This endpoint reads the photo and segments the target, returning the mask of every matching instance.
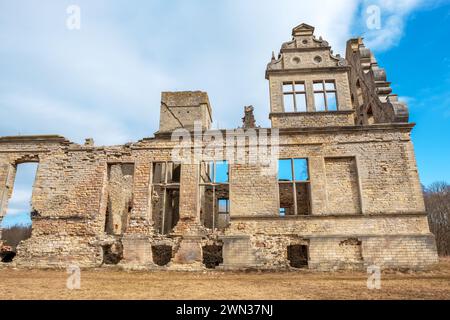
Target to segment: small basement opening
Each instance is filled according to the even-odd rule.
[[[103,264],[110,265],[115,265],[119,263],[123,258],[123,246],[120,244],[109,244],[111,245],[106,245],[102,246],[103,252]]]
[[[287,248],[287,253],[288,259],[290,262],[290,266],[294,268],[304,268],[308,267],[308,246],[306,245],[289,245]]]
[[[16,252],[10,251],[6,252],[0,252],[1,262],[6,263],[11,263],[16,255]]]
[[[153,261],[156,265],[160,266],[164,266],[168,264],[171,261],[172,257],[172,246],[166,245],[153,245],[152,248]]]
[[[222,251],[223,247],[224,246],[215,244],[213,245],[206,245],[202,247],[203,253],[203,264],[209,269],[213,269],[220,265],[223,261],[223,254],[222,256],[223,249]]]

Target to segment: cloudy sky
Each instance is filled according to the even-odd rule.
[[[448,43],[450,26],[450,0],[304,0],[188,0],[130,1],[110,0],[32,1],[0,1],[0,135],[60,134],[75,142],[82,143],[86,137],[93,137],[97,145],[120,144],[153,135],[159,125],[160,91],[183,90],[202,90],[208,92],[213,107],[214,127],[225,128],[239,126],[244,105],[254,104],[258,125],[269,126],[268,86],[263,74],[273,51],[278,52],[282,42],[290,40],[292,28],[302,22],[316,26],[316,34],[328,40],[336,52],[344,55],[345,42],[352,37],[363,35],[367,44],[376,54],[381,66],[386,68],[395,92],[409,103],[413,121],[418,123],[413,136],[422,180],[426,185],[437,180],[450,180],[449,159],[450,89],[450,47]],[[66,25],[69,5],[77,5],[81,10],[81,30],[69,30]],[[367,26],[367,8],[377,5],[381,14],[381,30],[371,30]]]

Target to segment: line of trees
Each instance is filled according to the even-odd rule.
[[[2,229],[2,239],[5,245],[9,246],[15,251],[18,244],[23,240],[29,239],[30,238],[32,233],[32,229],[31,226],[30,226],[16,225],[18,226],[9,227],[11,228]]]
[[[440,256],[450,256],[450,184],[443,182],[436,182],[427,187],[424,187],[424,198],[431,232],[435,235],[438,252]]]

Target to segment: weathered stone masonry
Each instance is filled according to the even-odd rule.
[[[203,130],[209,130],[212,119],[212,111],[207,94],[202,92],[166,92],[162,94],[160,128],[154,137],[121,146],[95,147],[90,139],[82,146],[59,136],[0,137],[0,219],[7,213],[8,201],[12,194],[16,167],[23,162],[39,162],[32,198],[32,237],[19,245],[13,263],[19,266],[44,267],[65,267],[73,262],[83,267],[97,267],[108,264],[117,264],[125,268],[176,270],[202,270],[207,266],[225,269],[241,269],[245,268],[278,269],[308,267],[316,270],[361,269],[373,264],[388,268],[424,268],[438,261],[434,239],[429,230],[410,134],[414,124],[408,122],[408,108],[392,94],[384,72],[360,39],[348,40],[346,58],[333,55],[327,42],[314,36],[314,27],[303,24],[293,29],[293,40],[283,44],[280,52],[267,66],[266,77],[269,82],[272,129],[279,129],[279,158],[306,163],[306,172],[301,179],[281,180],[275,175],[264,175],[256,164],[229,164],[227,181],[200,164],[172,164],[172,152],[177,143],[171,140],[171,132],[179,127],[193,131],[195,121],[199,121]],[[246,107],[243,128],[260,131],[255,125],[251,107]]]

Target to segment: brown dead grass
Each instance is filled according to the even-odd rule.
[[[366,285],[367,274],[354,272],[322,273],[306,271],[274,273],[240,273],[218,272],[195,273],[175,272],[131,272],[103,269],[81,271],[81,290],[67,290],[66,285],[67,275],[65,271],[48,270],[0,269],[0,299],[164,299],[224,299],[228,300],[239,299],[329,299],[450,299],[450,258],[442,259],[440,264],[428,272],[386,272],[382,274],[381,290],[368,290]]]

